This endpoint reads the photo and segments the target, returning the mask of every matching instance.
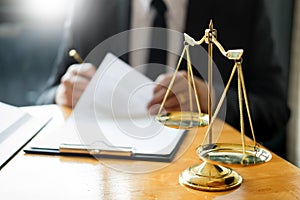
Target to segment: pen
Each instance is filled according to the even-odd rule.
[[[83,60],[82,59],[75,49],[71,49],[69,52],[69,56],[75,58],[73,59],[79,63],[83,63]]]

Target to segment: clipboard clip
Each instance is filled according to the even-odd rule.
[[[134,152],[134,148],[130,147],[123,147],[107,146],[103,148],[104,147],[98,147],[94,145],[78,144],[68,144],[64,143],[59,146],[59,152],[63,154],[83,154],[97,156],[115,156],[130,157],[132,156]]]

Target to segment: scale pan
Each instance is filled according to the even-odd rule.
[[[194,127],[198,127],[207,126],[209,121],[208,119],[208,115],[206,114],[200,114],[196,112],[169,112],[169,113],[157,115],[156,118],[156,120],[168,127],[182,129],[190,129]]]
[[[202,145],[197,148],[197,155],[203,160],[212,163],[225,165],[232,166],[251,166],[268,162],[272,157],[271,153],[265,149],[258,146],[253,146],[245,145],[245,153],[243,153],[243,148],[242,144],[235,144],[219,143],[210,144]]]

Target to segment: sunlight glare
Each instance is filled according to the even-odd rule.
[[[25,7],[27,17],[37,20],[50,21],[55,21],[59,19],[60,19],[66,15],[67,9],[71,5],[73,1],[67,0],[24,0],[23,3],[24,9]]]

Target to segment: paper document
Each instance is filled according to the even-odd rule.
[[[119,152],[125,151],[130,152],[130,158],[137,159],[163,160],[170,161],[173,157],[184,135],[184,131],[167,127],[155,120],[155,116],[150,115],[147,109],[147,104],[152,98],[155,83],[139,72],[109,52],[102,62],[93,78],[78,102],[71,115],[64,126],[58,131],[61,138],[55,142],[57,143],[48,148],[53,149],[58,146],[70,147],[73,150],[82,150],[81,146],[88,149],[92,152],[107,152],[110,150],[115,150]]]
[[[36,118],[21,109],[17,107],[0,102],[0,168],[4,166],[4,164],[32,138],[50,121],[51,117],[44,117]]]
[[[18,108],[1,102],[0,103],[0,143],[6,139],[10,134],[11,133],[31,118],[31,117],[28,113],[24,112]]]

